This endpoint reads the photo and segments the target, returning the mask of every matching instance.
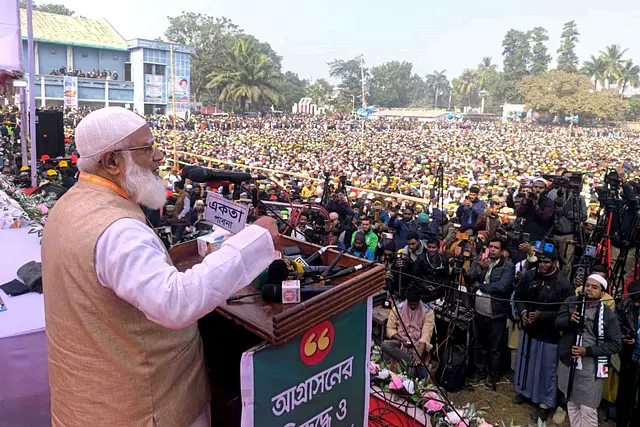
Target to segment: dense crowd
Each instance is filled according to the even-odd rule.
[[[434,337],[436,307],[455,304],[470,314],[471,346],[468,359],[462,359],[449,372],[467,373],[467,386],[493,388],[506,372],[515,386],[515,403],[532,402],[534,419],[548,419],[559,406],[568,412],[572,425],[597,426],[600,400],[617,401],[619,425],[631,426],[640,408],[635,398],[638,388],[640,282],[633,280],[640,192],[637,175],[640,134],[608,128],[557,127],[521,122],[421,122],[410,120],[369,120],[363,130],[361,122],[338,116],[192,117],[179,121],[174,131],[172,121],[162,117],[147,117],[159,148],[165,152],[165,182],[167,201],[163,210],[144,210],[167,244],[177,243],[207,225],[203,215],[207,185],[187,181],[180,175],[183,164],[197,164],[225,169],[263,171],[272,178],[238,188],[223,183],[211,189],[233,199],[251,199],[252,194],[265,203],[255,205],[254,216],[277,213],[281,232],[297,240],[338,247],[355,256],[385,264],[388,291],[404,302],[390,312],[382,348],[390,358],[402,360],[419,375],[425,375],[423,361],[429,360],[443,336]],[[70,177],[68,172],[56,178],[60,165],[45,158],[44,177],[54,181]],[[598,208],[615,206],[605,230],[596,231],[605,216]],[[462,379],[443,372],[441,378],[454,390]],[[174,146],[181,152],[178,165],[172,163]],[[627,287],[630,297],[611,299],[623,293],[620,283]],[[577,374],[572,361],[579,357],[582,368]],[[73,170],[76,159],[71,158],[63,167]],[[586,242],[598,250],[587,257]],[[619,375],[619,386],[607,376]],[[585,292],[585,305],[575,294]],[[588,267],[579,264],[588,258]]]

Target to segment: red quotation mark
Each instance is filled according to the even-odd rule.
[[[311,365],[315,365],[322,361],[329,353],[332,347],[334,339],[334,328],[330,321],[324,321],[319,324],[311,328],[303,335],[300,347],[300,357],[304,364]]]

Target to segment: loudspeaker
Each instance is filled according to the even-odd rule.
[[[53,158],[65,155],[63,119],[63,115],[62,111],[36,110],[36,151],[38,160],[42,155],[46,154]]]

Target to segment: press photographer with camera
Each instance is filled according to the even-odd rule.
[[[615,308],[622,335],[622,349],[619,354],[621,363],[619,375],[619,381],[616,402],[616,427],[634,427],[640,418],[640,402],[638,402],[638,391],[640,391],[640,371],[639,367],[640,359],[640,337],[638,333],[640,329],[640,280],[635,280],[629,284],[627,291],[629,295],[618,303]]]
[[[554,204],[545,194],[546,184],[546,180],[542,178],[536,178],[533,183],[533,187],[532,191],[526,193],[526,198],[520,200],[520,202],[516,207],[515,213],[518,218],[522,218],[523,225],[522,231],[530,234],[530,241],[542,241],[553,223],[553,216],[555,211]]]
[[[581,188],[581,174],[575,175],[567,171],[565,167],[556,169],[556,177],[553,181],[553,188],[547,195],[548,199],[555,203],[555,220],[553,233],[552,237],[558,251],[562,264],[562,270],[565,277],[570,279],[571,275],[575,247],[573,243],[581,231],[580,225],[587,220],[587,205],[584,199],[580,194]]]
[[[466,226],[475,227],[477,221],[479,217],[486,209],[486,205],[483,201],[479,199],[478,195],[480,191],[478,187],[474,186],[470,188],[469,193],[465,198],[456,211],[456,216],[461,226]]]
[[[395,208],[395,212],[389,221],[389,227],[396,230],[395,238],[397,247],[402,248],[406,246],[408,242],[408,236],[412,233],[417,233],[418,226],[414,219],[414,209],[409,206],[405,207],[402,213],[402,219],[398,219],[401,206],[397,205]]]
[[[473,331],[474,339],[472,360],[473,366],[473,373],[469,380],[469,385],[478,385],[486,374],[486,385],[492,389],[498,377],[503,354],[506,349],[505,334],[507,317],[510,307],[509,301],[513,289],[515,274],[514,264],[503,257],[503,242],[498,239],[489,239],[488,250],[480,256],[475,258],[466,274],[465,280],[471,292],[475,292],[475,313],[473,325]],[[490,297],[496,297],[501,299],[499,300]]]

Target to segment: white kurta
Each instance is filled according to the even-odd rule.
[[[102,285],[111,289],[121,298],[138,308],[150,320],[169,329],[180,329],[192,324],[214,309],[235,292],[247,285],[269,266],[275,258],[274,246],[269,232],[258,226],[251,226],[227,240],[219,250],[205,257],[201,263],[184,272],[180,272],[166,261],[166,251],[161,241],[147,225],[139,221],[126,218],[114,222],[100,237],[96,245],[95,261],[98,280]]]
[[[179,329],[195,322],[214,309],[235,292],[247,285],[275,260],[274,244],[268,231],[258,226],[251,226],[227,240],[219,250],[205,257],[203,262],[182,273],[166,262],[166,252],[163,244],[149,227],[140,221],[124,218],[115,222],[106,229],[96,243],[95,263],[98,279],[102,285],[111,289],[121,298],[138,308],[150,320],[169,329]],[[207,409],[191,427],[208,426],[210,417]]]

